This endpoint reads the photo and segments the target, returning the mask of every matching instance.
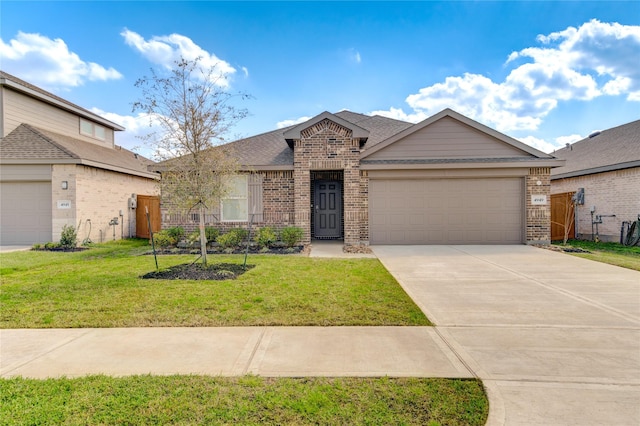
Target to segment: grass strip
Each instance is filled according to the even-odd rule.
[[[569,246],[589,251],[591,253],[568,253],[575,256],[630,269],[640,271],[640,246],[635,246],[629,247],[618,243],[606,242],[596,242],[580,240],[569,240],[566,246],[558,243],[558,246],[563,247]]]
[[[140,254],[148,250],[147,243],[133,240],[104,244],[83,252],[66,253],[46,252],[20,252],[1,254],[0,328],[45,328],[183,326],[405,326],[431,325],[429,321],[377,259],[322,259],[299,256],[255,255],[248,257],[252,268],[235,280],[216,281],[202,280],[170,280],[140,279],[142,275],[155,269],[153,257]],[[197,257],[192,255],[159,256],[161,269],[193,261]],[[210,257],[210,262],[242,264],[243,255],[216,255]]]
[[[0,380],[0,425],[37,424],[41,425],[58,424],[74,425],[101,424],[154,425],[160,424],[261,425],[317,424],[330,425],[392,424],[397,425],[484,425],[488,414],[488,404],[481,382],[477,380],[408,378],[265,378],[254,376],[231,378],[199,376],[136,376],[117,378],[102,376],[89,376],[84,378],[39,380],[18,378]]]

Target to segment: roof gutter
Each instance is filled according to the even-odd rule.
[[[640,167],[640,160],[635,161],[623,163],[592,168],[557,174],[551,176],[551,180],[561,179],[575,177],[587,175],[601,173],[619,170],[637,167]]]

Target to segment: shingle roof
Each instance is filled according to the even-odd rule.
[[[27,164],[31,162],[56,164],[65,163],[85,164],[100,168],[142,176],[156,178],[156,174],[148,172],[148,166],[154,164],[153,161],[118,146],[114,149],[97,145],[45,130],[26,124],[21,124],[9,134],[0,140],[0,163]]]
[[[565,166],[553,169],[551,175],[552,179],[557,179],[590,174],[632,167],[640,167],[640,119],[626,124],[606,130],[577,142],[567,147],[554,152],[555,157],[566,160]]]
[[[71,111],[85,117],[101,123],[115,130],[124,130],[123,127],[100,116],[67,100],[44,90],[36,86],[14,76],[6,72],[0,70],[0,81],[4,86],[8,82],[14,83],[9,85],[14,89],[25,91],[32,91],[31,95],[35,94],[39,99],[57,104],[58,106]]]
[[[259,167],[270,166],[293,166],[293,152],[286,143],[284,133],[296,126],[291,126],[232,142],[228,146],[234,149],[242,165]],[[340,111],[335,115],[370,132],[365,148],[372,146],[411,126],[413,124],[380,116],[369,116],[348,111]]]

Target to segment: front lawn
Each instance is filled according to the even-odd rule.
[[[18,378],[0,380],[0,423],[7,425],[45,424],[124,424],[147,425],[173,424],[198,425],[264,424],[383,425],[484,425],[488,415],[488,403],[480,380],[458,380],[414,378],[264,378],[253,376],[230,378],[195,376],[136,376],[120,378],[90,376],[85,378],[36,380]]]
[[[156,270],[153,256],[140,254],[150,250],[145,241],[129,240],[98,245],[88,251],[69,253],[29,251],[0,254],[0,328],[132,327],[145,326],[257,326],[272,325],[295,326],[309,325],[326,326],[361,325],[430,325],[429,321],[377,259],[322,259],[291,255],[250,255],[247,263],[255,266],[235,280],[215,281],[141,279],[142,274]],[[192,261],[197,257],[191,255],[159,256],[160,269]],[[241,264],[244,259],[241,255],[209,255],[209,261]]]
[[[625,246],[618,243],[602,242],[596,242],[580,240],[569,240],[566,246],[559,244],[557,246],[566,248],[568,246],[578,248],[587,251],[591,253],[570,253],[573,255],[584,258],[640,271],[640,246]]]

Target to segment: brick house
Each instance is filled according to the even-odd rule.
[[[591,239],[595,237],[597,223],[597,233],[601,241],[619,241],[623,221],[635,221],[640,213],[640,119],[623,125],[595,133],[584,139],[555,152],[554,156],[566,161],[566,165],[552,170],[551,181],[551,193],[555,195],[581,192],[581,202],[575,208],[576,237],[582,239]]]
[[[147,171],[152,162],[115,144],[115,132],[125,130],[120,126],[70,102],[0,70],[0,245],[27,245],[59,240],[63,225],[69,225],[77,228],[80,243],[87,238],[97,241],[136,235],[136,212],[130,199],[137,199],[137,194],[157,195],[159,174]],[[117,227],[109,224],[115,218],[119,219]]]
[[[231,144],[246,172],[235,182],[233,191],[207,214],[205,222],[223,230],[232,227],[246,227],[252,218],[254,227],[271,226],[278,228],[293,225],[304,229],[306,243],[316,239],[340,239],[347,245],[386,244],[519,244],[548,243],[550,239],[550,170],[563,162],[451,110],[447,109],[417,124],[413,124],[379,116],[369,116],[346,111],[335,113],[325,112],[301,124],[239,140]],[[188,218],[170,214],[163,209],[163,227],[178,225],[195,227],[195,216]]]

